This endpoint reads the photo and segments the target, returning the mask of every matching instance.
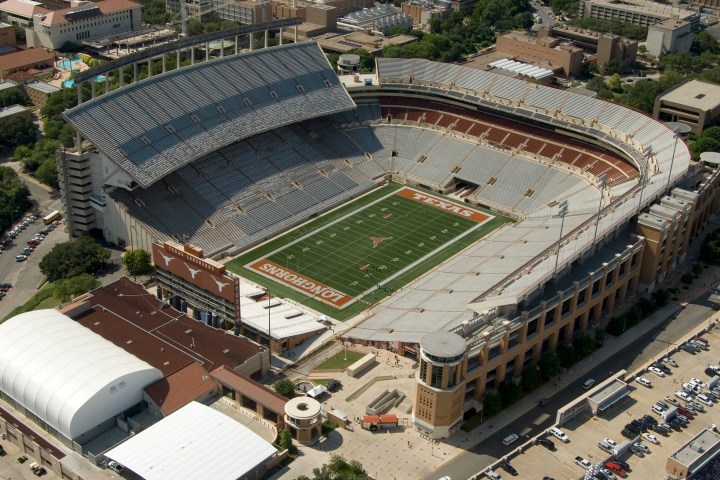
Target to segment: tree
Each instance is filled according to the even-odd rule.
[[[712,265],[716,265],[720,264],[720,230],[715,230],[707,237],[702,247],[701,258],[703,262]]]
[[[711,34],[706,31],[702,31],[695,33],[691,49],[692,53],[700,54],[704,52],[716,53],[720,53],[720,46],[717,40]]]
[[[538,364],[542,377],[547,380],[557,375],[560,371],[561,366],[560,361],[557,355],[553,352],[544,352],[541,357]]]
[[[150,254],[146,251],[141,249],[136,250],[125,253],[123,257],[123,262],[129,275],[143,275],[151,273],[153,270]]]
[[[691,143],[692,148],[693,152],[693,158],[697,159],[702,153],[707,152],[720,152],[720,141],[714,139],[709,137],[701,136]]]
[[[603,73],[606,75],[614,75],[612,76],[618,75],[618,81],[619,79],[619,75],[622,71],[622,65],[619,61],[615,59],[611,59],[602,66]],[[610,85],[613,90],[615,89]]]
[[[292,434],[289,429],[286,428],[281,431],[279,438],[278,444],[282,449],[287,450],[291,456],[296,456],[298,452],[297,446],[293,445],[293,438]]]
[[[329,463],[313,469],[313,480],[370,480],[371,478],[364,469],[361,463],[355,460],[347,461],[342,457],[337,455],[332,455]]]
[[[30,145],[36,141],[37,135],[37,127],[28,113],[20,113],[4,118],[0,119],[0,146],[13,150],[16,146],[23,145]]]
[[[593,338],[589,336],[584,334],[579,334],[575,339],[573,343],[573,348],[577,358],[584,358],[593,352],[597,348],[597,344]]]
[[[515,403],[523,397],[523,392],[520,386],[516,383],[512,381],[506,381],[501,384],[499,388],[499,392],[502,398],[503,405],[506,407]]]
[[[18,104],[23,105],[27,104],[27,98],[23,91],[16,87],[12,87],[0,91],[0,108]]]
[[[277,393],[289,399],[295,398],[295,387],[293,383],[288,379],[280,379],[274,383],[273,387],[276,392]]]
[[[495,415],[501,411],[503,407],[503,399],[499,393],[489,392],[485,394],[483,401],[483,408],[484,416],[491,417]]]
[[[703,139],[704,138],[709,138],[717,141],[720,142],[720,127],[716,126],[712,127],[710,127],[704,130],[702,134]]]
[[[100,282],[96,278],[89,274],[85,273],[77,276],[57,281],[54,287],[53,296],[61,300],[61,302],[66,302],[71,299],[90,291],[100,286]]]
[[[524,391],[530,392],[538,388],[542,382],[540,369],[536,366],[531,366],[524,370],[522,377],[521,384]]]
[[[622,86],[620,75],[618,73],[614,73],[608,80],[607,85],[610,90],[617,93],[621,93],[623,91]]]
[[[45,160],[36,171],[36,178],[43,183],[57,190],[59,187],[59,181],[58,177],[57,166],[55,158],[53,157]]]
[[[44,256],[40,262],[39,266],[42,273],[47,276],[49,281],[55,281],[72,277],[85,273],[93,274],[99,270],[105,261],[109,259],[111,254],[109,250],[101,246],[91,237],[81,237],[73,241],[56,244],[49,253]]]
[[[570,368],[576,363],[578,359],[575,350],[572,346],[559,346],[557,352],[558,357],[560,364],[563,368]]]
[[[14,221],[19,219],[22,214],[28,209],[30,205],[28,188],[19,178],[17,174],[12,168],[4,166],[0,166],[0,231],[3,231],[10,227]]]

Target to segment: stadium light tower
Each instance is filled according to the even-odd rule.
[[[265,288],[266,295],[268,296],[268,343],[270,358],[272,354],[271,343],[271,294],[269,288]]]
[[[555,267],[554,268],[553,277],[555,277],[557,270],[559,260],[561,245],[562,236],[564,225],[564,219],[569,210],[569,206],[567,200],[563,200],[562,202],[558,204],[558,214],[561,218],[561,226],[556,257]]]
[[[596,220],[596,224],[594,234],[592,246],[593,254],[595,253],[595,247],[597,236],[600,218],[600,214],[602,209],[603,196],[603,192],[606,186],[607,180],[607,175],[603,174],[598,178],[598,182],[597,186],[600,191],[600,196],[598,212]]]
[[[669,192],[672,176],[672,172],[678,139],[680,136],[680,127],[676,127],[673,131],[673,137],[674,143],[671,160],[668,177],[667,189]]]

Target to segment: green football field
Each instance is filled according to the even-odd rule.
[[[438,264],[509,220],[504,217],[446,199],[418,188],[390,184],[325,216],[243,255],[226,265],[229,269],[270,289],[275,295],[288,297],[340,320],[349,318]]]

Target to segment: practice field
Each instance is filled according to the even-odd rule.
[[[348,318],[430,269],[509,220],[416,188],[391,184],[242,256],[229,263],[228,268],[269,288],[276,295],[289,297],[338,319]]]

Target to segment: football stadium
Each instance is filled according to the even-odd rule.
[[[79,93],[84,83],[91,83],[93,95],[64,114],[78,134],[77,147],[59,152],[62,190],[71,237],[95,232],[114,243],[152,250],[151,243],[193,244],[206,257],[226,264],[230,271],[314,311],[340,320],[356,316],[344,338],[411,351],[428,332],[451,331],[470,338],[490,327],[512,333],[533,317],[540,295],[580,286],[554,285],[576,265],[585,264],[590,274],[638,250],[626,240],[643,208],[663,197],[688,171],[691,154],[670,128],[637,111],[582,95],[474,68],[415,59],[378,58],[373,75],[338,77],[318,45],[311,41],[227,54],[138,80],[137,66],[191,48],[194,39],[184,39],[96,67],[75,77]],[[95,78],[134,70],[136,81],[96,96]],[[200,39],[206,41],[290,27],[274,22]],[[571,328],[554,336],[551,347],[587,327],[588,313]],[[472,345],[498,343],[494,332],[471,341]],[[604,246],[619,242],[609,259],[596,260]],[[588,321],[596,325],[601,315],[599,306]],[[530,358],[527,354],[514,365],[519,368]],[[535,356],[548,344],[540,339]]]

